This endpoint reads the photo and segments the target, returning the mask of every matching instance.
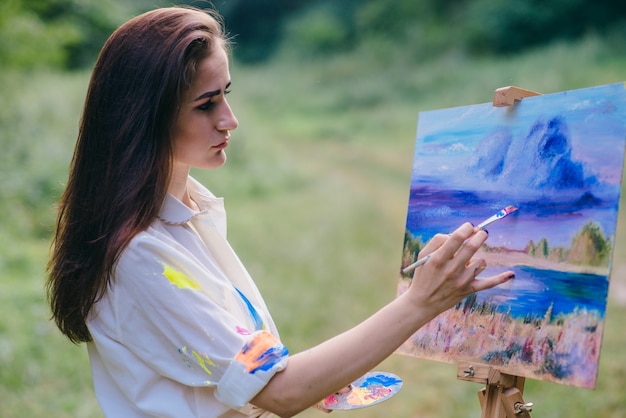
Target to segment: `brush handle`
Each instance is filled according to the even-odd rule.
[[[430,254],[429,254],[406,267],[402,269],[402,273],[406,274],[418,267],[424,264],[431,256]]]
[[[480,229],[484,229],[487,226],[491,224],[505,216],[505,214],[500,215],[500,213],[498,213],[498,214],[491,217],[479,224],[476,228]]]

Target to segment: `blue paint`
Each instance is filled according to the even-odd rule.
[[[255,328],[257,331],[265,329],[265,324],[263,320],[256,309],[246,296],[235,286],[235,290],[236,290],[248,309],[250,315],[253,321]]]
[[[283,344],[279,344],[275,346],[270,348],[258,357],[259,366],[258,366],[250,371],[250,374],[254,374],[258,371],[266,371],[270,370],[283,359],[289,355],[288,350]]]
[[[507,312],[515,318],[534,317],[542,318],[546,313],[548,309],[552,309],[552,318],[562,314],[566,315],[578,311],[595,312],[600,319],[604,317],[606,298],[609,282],[607,276],[538,269],[527,266],[515,266],[510,268],[515,274],[515,279],[509,283],[509,286],[492,288],[478,293],[476,301],[479,303],[483,301],[493,303],[499,312]],[[488,267],[483,274],[489,275],[502,270],[502,268]]]
[[[374,375],[370,375],[365,379],[361,382],[360,387],[363,388],[375,386],[391,387],[402,383],[402,380],[394,376],[386,374],[378,374]]]

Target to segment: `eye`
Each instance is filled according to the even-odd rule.
[[[214,106],[215,103],[211,100],[209,100],[204,103],[198,106],[197,107],[198,110],[202,111],[206,111],[211,110]]]
[[[202,95],[206,98],[208,98],[208,100],[200,105],[197,106],[196,109],[204,112],[209,111],[214,108],[217,103],[213,100],[217,99],[218,102],[223,99],[225,95],[229,94],[232,91],[227,87],[223,92],[223,96],[219,90],[209,93],[211,94]]]

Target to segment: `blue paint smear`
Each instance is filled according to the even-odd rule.
[[[272,347],[267,350],[256,359],[261,363],[258,367],[251,370],[249,374],[254,374],[258,371],[267,371],[271,369],[289,354],[287,349],[282,343]]]
[[[397,385],[402,383],[402,380],[395,377],[384,374],[379,374],[377,375],[370,376],[361,383],[360,387],[364,388],[374,386],[379,386],[388,387]]]
[[[265,329],[265,325],[263,320],[256,309],[246,296],[235,286],[235,289],[246,305],[249,311],[251,317],[254,323],[255,329],[257,331]]]

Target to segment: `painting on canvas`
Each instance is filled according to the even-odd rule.
[[[612,256],[615,238],[626,134],[626,95],[624,83],[526,98],[512,107],[496,108],[490,103],[420,113],[418,125],[401,268],[415,261],[418,251],[434,234],[450,232],[466,221],[476,224],[511,204],[520,210],[487,227],[490,236],[476,256],[486,259],[488,266],[481,277],[512,269],[516,278],[494,289],[475,294],[431,321],[414,335],[400,348],[398,353],[447,362],[469,361],[496,366],[505,373],[586,388],[595,388],[601,346]],[[402,293],[410,283],[411,274],[401,274],[397,292]]]

